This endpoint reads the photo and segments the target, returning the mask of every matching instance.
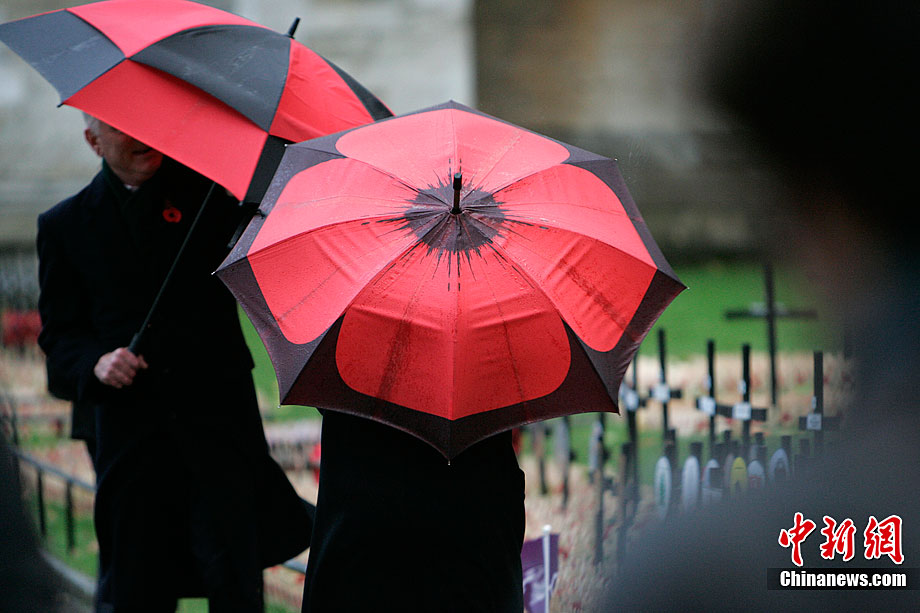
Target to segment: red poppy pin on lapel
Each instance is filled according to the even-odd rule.
[[[180,210],[170,203],[167,203],[162,211],[162,215],[165,221],[169,223],[179,223],[182,217],[182,213]]]

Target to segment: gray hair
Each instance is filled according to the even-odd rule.
[[[83,114],[84,123],[87,129],[94,134],[98,134],[99,129],[103,122],[97,118],[83,111]]]

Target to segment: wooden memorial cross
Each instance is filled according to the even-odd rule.
[[[619,398],[626,410],[626,415],[630,446],[628,450],[631,455],[627,460],[627,465],[629,469],[625,474],[626,482],[638,483],[638,449],[639,445],[637,423],[637,411],[647,406],[647,401],[638,394],[638,355],[632,362],[632,383],[628,384],[624,381],[619,388]],[[638,486],[635,492],[638,496]]]
[[[806,471],[810,463],[811,457],[811,449],[810,440],[807,438],[801,438],[799,441],[799,453],[795,454],[793,471],[797,476]]]
[[[603,411],[596,414],[593,424],[589,442],[588,461],[588,470],[589,480],[593,483],[597,477],[603,478],[604,474],[604,466],[609,458],[609,453],[607,449],[605,441],[606,427],[606,415]],[[622,395],[622,384],[620,392]]]
[[[601,469],[596,475],[597,479],[595,483],[598,493],[598,511],[595,523],[595,564],[600,564],[603,560],[603,539],[605,530],[604,521],[603,493],[607,490],[619,493],[619,523],[616,555],[618,560],[622,561],[625,554],[628,530],[632,523],[639,505],[640,491],[638,480],[638,449],[639,445],[636,412],[647,405],[646,400],[638,394],[638,354],[632,362],[631,384],[624,379],[619,390],[619,401],[626,411],[629,441],[621,445],[622,461],[620,471],[620,484],[618,488],[614,487],[612,480],[604,477]],[[605,448],[601,445],[595,447],[600,455],[597,466],[602,467],[608,456]],[[601,434],[604,427],[604,414],[598,414]]]
[[[707,340],[707,351],[708,373],[704,383],[704,395],[696,399],[696,408],[709,416],[709,452],[710,458],[715,457],[716,433],[715,419],[717,403],[715,397],[715,344],[713,340]]]
[[[537,460],[540,489],[540,494],[545,497],[548,493],[548,489],[546,477],[546,448],[547,426],[544,422],[536,422],[527,427],[532,437],[532,450]]]
[[[823,435],[824,431],[838,430],[840,425],[840,416],[824,416],[824,393],[823,352],[817,351],[814,354],[814,395],[812,399],[812,411],[806,416],[799,417],[799,431],[812,431],[814,435],[814,455],[820,455],[823,450]]]
[[[748,460],[751,461],[756,460],[765,465],[765,460],[767,452],[766,446],[765,437],[763,432],[757,432],[754,436],[754,443],[751,448],[749,453]]]
[[[618,536],[616,546],[616,557],[620,565],[624,563],[628,538],[628,532],[634,521],[639,505],[639,486],[637,481],[631,476],[635,470],[633,464],[637,455],[632,442],[624,442],[621,447],[623,461],[621,466],[620,479],[621,484],[618,504],[619,514]],[[599,565],[603,560],[603,541],[605,530],[603,512],[603,495],[605,484],[599,480],[599,505],[595,523],[596,531],[595,565]]]
[[[601,412],[596,414],[589,445],[588,461],[589,465],[589,480],[597,486],[599,492],[609,491],[616,493],[617,489],[612,478],[605,475],[605,466],[610,457],[605,441],[606,425],[606,412]]]
[[[554,459],[562,478],[562,510],[566,509],[569,500],[570,492],[570,487],[569,476],[571,465],[575,457],[575,452],[572,447],[571,442],[571,437],[570,418],[566,415],[554,420],[553,436],[554,438]]]
[[[739,385],[743,400],[732,405],[716,403],[714,409],[717,415],[742,421],[742,433],[741,452],[744,458],[748,458],[750,446],[750,427],[752,421],[764,422],[767,418],[767,408],[755,408],[751,406],[751,383],[750,360],[750,345],[746,344],[742,346],[742,364],[743,374]]]
[[[817,319],[817,312],[813,309],[790,309],[775,301],[773,271],[770,263],[764,263],[765,303],[761,304],[757,303],[753,304],[747,309],[726,311],[725,315],[728,319],[749,318],[761,318],[765,320],[767,325],[767,338],[770,363],[770,380],[771,402],[773,406],[777,405],[777,374],[776,362],[777,358],[776,319]]]
[[[604,476],[604,466],[609,453],[603,443],[603,415],[601,412],[595,425],[595,432],[593,436],[597,436],[598,426],[601,430],[599,443],[591,442],[591,458],[590,463],[597,466],[592,475],[597,495],[597,509],[595,517],[595,554],[594,561],[595,565],[601,564],[604,558],[603,549],[603,543],[607,529],[605,509],[605,492],[617,493],[618,489],[612,477]],[[625,530],[623,524],[632,520],[626,517],[626,509],[629,501],[627,492],[623,491],[620,497],[620,512],[621,530]],[[630,443],[624,443],[624,453],[623,474],[621,482],[625,491],[625,477],[629,469],[628,465],[629,461],[627,447]]]
[[[683,398],[683,391],[680,389],[672,389],[667,382],[665,329],[659,329],[658,336],[660,372],[659,381],[650,391],[646,399],[652,399],[661,403],[662,407],[662,432],[663,440],[667,440],[669,430],[668,407],[670,400]]]

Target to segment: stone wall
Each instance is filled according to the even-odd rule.
[[[731,120],[714,112],[699,93],[700,34],[721,21],[712,0],[351,0],[209,0],[209,4],[231,10],[279,31],[286,31],[295,17],[302,18],[295,37],[344,68],[400,114],[452,98],[526,127],[618,159],[625,178],[652,231],[669,255],[718,251],[743,254],[755,247],[776,191],[766,167],[756,159]],[[82,141],[80,113],[68,107],[56,108],[57,94],[39,75],[4,46],[0,47],[0,245],[31,245],[37,213],[82,186],[99,163]],[[4,21],[79,3],[62,0],[0,0],[0,20]]]
[[[706,31],[720,26],[721,14],[713,0],[479,0],[475,8],[478,101],[482,110],[578,146],[618,159],[623,175],[654,236],[669,254],[725,252],[746,253],[755,248],[762,230],[776,192],[769,173],[730,118],[719,114],[708,104],[700,86]]]

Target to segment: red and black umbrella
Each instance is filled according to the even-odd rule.
[[[256,325],[276,369],[282,402],[308,405],[366,416],[406,430],[431,443],[449,459],[485,436],[527,423],[576,412],[616,411],[619,382],[644,337],[667,305],[684,288],[658,249],[628,192],[614,161],[544,137],[453,102],[288,147],[260,209],[264,216],[255,217],[218,272]]]
[[[41,73],[59,91],[61,103],[79,108],[145,143],[224,186],[240,199],[258,203],[286,144],[329,134],[391,115],[387,108],[349,75],[292,38],[225,11],[187,0],[108,0],[42,14],[0,25],[0,39]]]
[[[286,36],[228,12],[187,0],[108,0],[38,15],[0,25],[0,39],[41,73],[60,93],[61,103],[81,109],[171,157],[228,189],[239,199],[253,203],[260,202],[287,143],[321,136],[390,116],[388,108],[345,72],[293,39],[294,25]],[[143,333],[158,305],[162,288],[131,348],[136,353]],[[172,272],[162,284],[165,290]]]

